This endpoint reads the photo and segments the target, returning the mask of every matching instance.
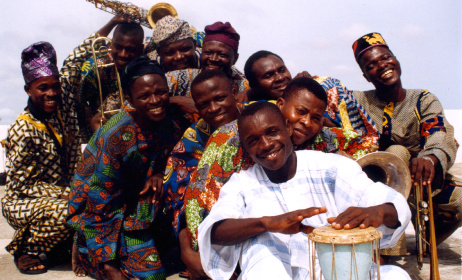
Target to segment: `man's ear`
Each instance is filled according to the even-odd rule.
[[[238,54],[236,51],[234,60],[232,64],[232,65],[236,65],[235,64],[237,61],[239,57],[239,52]]]
[[[281,112],[284,105],[285,101],[282,97],[279,97],[276,102],[277,107],[278,105],[279,110],[281,110]]]
[[[293,133],[293,128],[289,123],[287,119],[285,120],[286,124],[286,128],[289,135],[291,137]]]
[[[28,96],[31,96],[30,91],[30,86],[26,84],[25,86],[24,84],[24,89]]]
[[[363,73],[363,77],[369,82],[371,82],[368,77],[364,74],[364,71]]]

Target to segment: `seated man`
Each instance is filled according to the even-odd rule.
[[[44,253],[49,254],[51,250],[71,238],[71,232],[66,223],[65,218],[67,214],[68,198],[72,178],[77,160],[77,155],[80,148],[68,120],[68,115],[62,111],[61,89],[55,51],[52,45],[46,42],[38,42],[23,50],[21,67],[26,84],[24,88],[29,97],[26,109],[9,128],[6,141],[7,163],[6,195],[2,200],[2,212],[8,222],[16,231],[12,241],[7,245],[6,250],[14,255],[16,265],[21,273],[30,274],[43,273],[47,271],[46,264],[41,261],[39,254]]]
[[[201,261],[207,274],[213,279],[228,279],[239,261],[242,272],[240,278],[245,279],[311,279],[307,234],[314,228],[331,223],[335,229],[365,228],[371,226],[378,228],[384,234],[380,243],[381,247],[393,245],[410,221],[410,212],[404,197],[392,189],[380,183],[373,183],[355,162],[345,157],[313,151],[301,151],[295,152],[290,137],[293,131],[277,107],[271,103],[259,102],[247,107],[238,119],[239,136],[245,148],[256,164],[248,170],[234,174],[222,188],[219,199],[199,228],[199,245]],[[410,279],[405,271],[397,267],[383,266],[380,274],[382,279]]]
[[[325,113],[324,125],[331,127],[339,126],[347,130],[354,130],[360,133],[366,142],[375,145],[378,137],[374,124],[366,112],[353,97],[352,92],[347,89],[339,80],[328,77],[313,77],[317,82],[321,84],[327,93],[328,97],[327,111]],[[240,102],[263,100],[276,100],[282,96],[284,90],[292,78],[290,73],[281,57],[269,51],[258,51],[250,56],[246,62],[244,69],[246,77],[249,80],[250,90],[240,93],[236,98]],[[297,74],[295,78],[300,77],[306,77],[311,78],[311,75],[307,71]]]
[[[151,59],[157,60],[163,68],[165,72],[167,72],[192,68],[200,68],[200,51],[196,50],[196,46],[190,26],[186,21],[170,16],[165,16],[156,23],[150,43],[155,46],[155,50],[149,52],[148,55]],[[145,50],[146,52],[148,47],[147,46]]]
[[[185,206],[187,229],[180,231],[180,242],[187,243],[190,248],[182,246],[182,255],[195,255],[192,249],[197,250],[197,228],[217,200],[222,186],[227,182],[233,173],[248,169],[254,163],[240,143],[236,122],[232,122],[219,128],[211,137],[196,170],[192,173],[190,185],[185,194]],[[325,152],[346,154],[350,157],[359,157],[370,151],[368,145],[362,141],[360,135],[353,131],[347,131],[337,128],[328,128],[322,127],[322,117],[327,105],[327,96],[322,86],[313,79],[303,77],[292,80],[286,88],[282,97],[278,99],[277,104],[287,121],[294,131],[291,137],[292,142],[297,150],[317,150]],[[196,259],[200,256],[196,253]]]
[[[144,279],[148,278],[165,279],[164,270],[153,237],[152,230],[156,225],[152,222],[158,210],[162,186],[163,173],[168,155],[184,131],[172,118],[168,112],[169,104],[168,88],[164,73],[158,63],[144,55],[133,60],[125,69],[122,79],[128,102],[131,106],[115,116],[96,132],[87,146],[78,165],[74,180],[74,186],[69,197],[69,213],[68,222],[76,232],[76,239],[80,261],[85,270],[98,279]]]
[[[135,58],[139,56],[143,53],[143,44],[144,32],[142,28],[139,24],[133,22],[129,22],[121,16],[115,16],[104,26],[100,30],[93,34],[75,49],[66,59],[62,70],[63,78],[64,97],[71,109],[77,117],[81,136],[84,143],[87,143],[95,130],[101,126],[101,120],[104,123],[117,113],[121,106],[121,100],[119,92],[119,86],[117,82],[117,72],[121,75],[125,67]],[[109,67],[99,68],[103,98],[103,105],[104,111],[111,111],[102,116],[99,89],[95,69],[95,62],[92,56],[91,45],[96,38],[101,37],[107,37],[115,27],[111,45],[111,52],[106,56],[98,57],[96,64],[100,66],[111,62],[115,62],[115,67]]]
[[[355,58],[362,71],[365,78],[374,85],[375,89],[364,92],[356,91],[352,94],[366,110],[376,124],[380,134],[379,145],[379,150],[394,153],[410,165],[411,176],[415,186],[421,179],[424,186],[431,183],[434,190],[442,188],[445,175],[454,162],[458,146],[454,138],[454,129],[445,118],[442,106],[435,95],[426,90],[416,89],[406,89],[402,88],[400,63],[391,51],[379,33],[370,33],[359,38],[353,45]],[[437,208],[435,221],[437,242],[442,242],[460,226],[462,189],[454,186],[443,187],[441,192],[434,198]]]

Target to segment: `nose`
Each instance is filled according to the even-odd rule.
[[[306,128],[310,127],[311,123],[309,116],[304,116],[306,117],[303,117],[300,119],[300,123],[306,127]]]
[[[124,58],[128,57],[128,52],[124,49],[123,49],[119,52],[118,56],[119,54],[119,57],[124,57]]]
[[[212,53],[209,57],[210,60],[214,61],[218,61],[218,55],[216,53]]]
[[[151,94],[150,98],[148,100],[149,104],[154,105],[160,102],[161,98],[157,95],[155,94]]]
[[[272,149],[272,143],[270,139],[269,139],[265,136],[263,136],[262,138],[261,136],[260,145],[261,143],[260,148],[265,152],[266,152]]]
[[[385,68],[386,64],[386,60],[380,60],[377,64],[378,68],[381,69]]]
[[[175,52],[173,59],[179,61],[177,60],[182,60],[184,56],[182,52],[180,51],[176,51],[178,52]]]
[[[282,73],[276,72],[275,75],[275,81],[280,81],[284,80],[284,76],[282,75],[280,74]]]
[[[218,111],[220,107],[218,105],[216,102],[211,102],[209,107],[208,110],[209,113],[214,113]]]

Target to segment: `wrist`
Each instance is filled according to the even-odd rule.
[[[433,165],[431,166],[435,166],[435,163],[433,159],[429,156],[423,156],[422,158],[428,161]]]

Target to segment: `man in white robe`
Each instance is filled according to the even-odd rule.
[[[307,234],[315,228],[330,223],[335,229],[374,226],[383,233],[380,247],[390,247],[394,245],[409,223],[411,214],[405,198],[397,192],[385,185],[372,182],[355,162],[342,156],[313,151],[294,151],[290,138],[292,132],[277,107],[270,103],[258,102],[249,106],[241,115],[238,124],[241,141],[256,164],[248,170],[233,175],[220,191],[220,198],[199,228],[199,246],[202,264],[206,273],[213,279],[229,279],[239,261],[242,272],[239,279],[310,279],[308,244]],[[384,266],[380,268],[382,279],[410,279],[406,272],[398,267]],[[319,270],[318,263],[315,270]]]

